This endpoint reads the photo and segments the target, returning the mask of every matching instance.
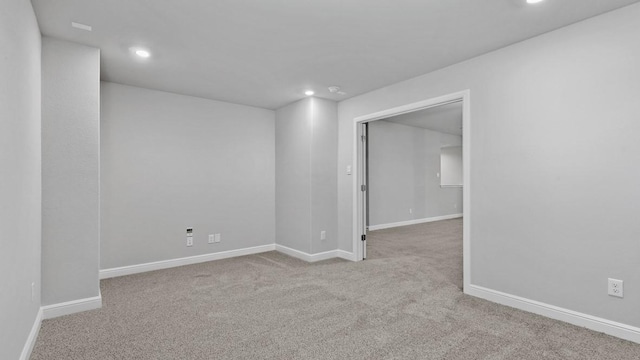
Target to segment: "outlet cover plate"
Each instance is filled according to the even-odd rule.
[[[608,280],[608,295],[612,296],[617,297],[623,298],[624,293],[623,292],[623,282],[624,281],[610,278]]]

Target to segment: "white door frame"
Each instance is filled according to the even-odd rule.
[[[453,102],[462,101],[463,107],[463,225],[463,273],[464,291],[466,292],[470,289],[471,279],[470,256],[471,252],[470,243],[470,226],[471,220],[470,195],[471,191],[470,182],[471,139],[470,134],[470,90],[462,91],[397,107],[362,116],[356,117],[353,124],[353,178],[353,219],[352,223],[353,229],[353,250],[356,262],[363,258],[363,245],[361,239],[363,232],[363,219],[364,213],[361,188],[362,181],[361,166],[362,159],[361,144],[361,129],[360,124],[387,118]]]

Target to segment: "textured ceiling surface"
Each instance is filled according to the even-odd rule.
[[[449,134],[461,136],[462,132],[463,109],[462,102],[456,102],[448,104],[437,106],[392,117],[384,119],[386,121],[397,123],[409,126],[418,127]]]
[[[101,48],[102,80],[189,95],[273,109],[300,99],[305,89],[313,89],[319,97],[341,100],[432,71],[632,3],[638,0],[550,0],[534,5],[526,5],[524,0],[348,0],[188,0],[32,0],[43,35]],[[135,57],[130,49],[136,46],[148,48],[153,55],[145,61]],[[347,95],[332,94],[326,88],[332,85],[339,85]],[[71,22],[86,24],[94,29],[90,32],[71,27]]]

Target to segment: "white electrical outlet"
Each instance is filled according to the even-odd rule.
[[[613,279],[609,278],[608,281],[608,295],[623,298],[623,281],[621,280]]]
[[[221,241],[221,235],[220,233],[216,233],[215,236],[214,240],[217,244],[218,243]]]
[[[410,215],[411,214],[412,214],[413,209],[411,207],[409,210]]]
[[[208,243],[211,244],[215,242],[215,235],[213,234],[209,234],[208,237]]]
[[[320,232],[320,240],[326,240],[326,230],[325,232],[324,230]]]

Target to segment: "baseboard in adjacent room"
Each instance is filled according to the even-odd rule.
[[[465,293],[474,296],[497,303],[565,322],[599,332],[634,342],[640,343],[640,328],[586,314],[581,313],[540,302],[501,292],[475,285],[471,285],[468,289],[465,289]]]
[[[339,255],[351,254],[340,250],[333,250],[315,254],[310,254],[297,250],[281,245],[275,244],[276,250],[287,255],[303,260],[307,262],[315,262],[334,258],[339,257],[343,257]]]
[[[42,308],[39,308],[31,330],[22,350],[19,360],[28,360],[30,357],[38,336],[43,316]]]
[[[62,303],[47,305],[41,307],[42,315],[42,319],[48,319],[80,312],[102,308],[102,298],[100,293],[98,296],[70,301]]]
[[[99,275],[101,279],[105,279],[115,277],[128,275],[182,266],[223,259],[254,254],[266,252],[275,250],[275,244],[273,244],[259,246],[220,252],[193,256],[134,265],[120,267],[100,270]]]
[[[464,214],[451,214],[447,215],[425,218],[419,219],[415,219],[406,221],[391,223],[375,225],[369,225],[368,230],[372,231],[403,226],[412,225],[423,223],[438,221],[452,219],[457,218],[461,218]]]

